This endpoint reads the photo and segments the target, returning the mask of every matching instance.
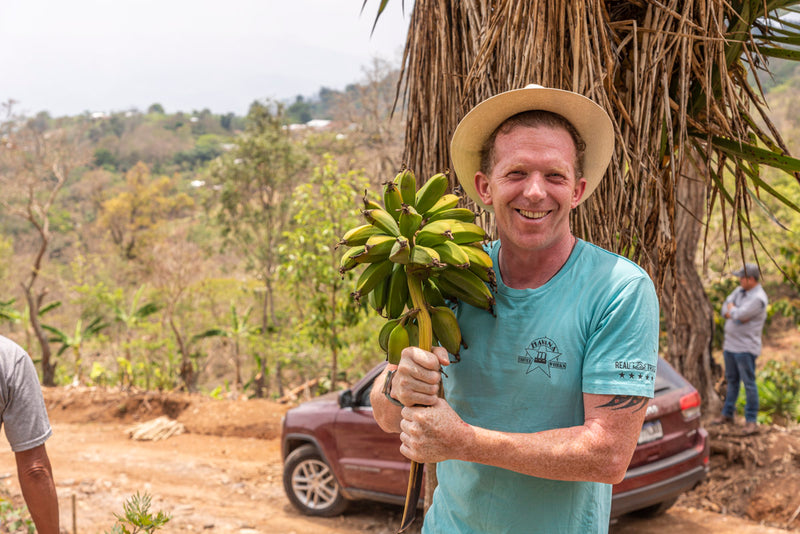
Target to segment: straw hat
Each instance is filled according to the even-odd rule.
[[[491,207],[484,204],[477,193],[474,182],[474,176],[480,169],[480,152],[484,143],[505,120],[521,112],[535,110],[546,110],[561,115],[575,127],[586,145],[584,168],[584,177],[587,183],[581,203],[595,190],[604,175],[612,156],[614,145],[614,132],[612,123],[607,113],[598,105],[586,97],[577,93],[531,84],[522,89],[511,90],[489,98],[475,106],[460,122],[453,135],[450,147],[454,170],[461,185],[469,197],[486,210],[492,211]]]

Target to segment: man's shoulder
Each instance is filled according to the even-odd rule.
[[[606,275],[615,280],[621,280],[642,279],[651,280],[649,274],[640,266],[631,260],[623,256],[603,248],[595,244],[581,240],[582,247],[578,258],[583,269],[592,269],[595,275]]]
[[[766,292],[761,284],[755,287],[756,291],[756,293],[755,291],[756,296],[766,304],[768,303],[768,296]]]

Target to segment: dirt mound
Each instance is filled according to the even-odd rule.
[[[65,388],[42,388],[50,419],[55,422],[71,423],[106,422],[133,423],[147,421],[164,415],[183,424],[187,432],[226,437],[242,437],[272,439],[280,437],[280,419],[290,406],[263,399],[218,400],[196,394],[168,392],[141,392],[85,387],[69,387]]]
[[[795,531],[800,529],[800,478],[797,474],[800,467],[800,428],[787,428],[775,425],[769,426],[761,425],[759,434],[745,437],[737,427],[724,425],[708,427],[711,440],[711,465],[708,479],[694,490],[682,496],[678,503],[683,506],[745,517],[769,526]]]

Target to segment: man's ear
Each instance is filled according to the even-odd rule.
[[[581,178],[576,181],[575,187],[573,191],[573,197],[571,205],[571,209],[574,209],[580,202],[585,192],[586,186],[586,178]]]
[[[475,173],[474,181],[476,190],[483,203],[487,205],[492,205],[492,198],[491,189],[489,183],[489,177],[480,171]]]

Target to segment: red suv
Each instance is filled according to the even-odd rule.
[[[407,486],[410,461],[399,453],[399,435],[384,433],[374,420],[369,395],[374,380],[386,363],[380,363],[350,389],[322,396],[287,411],[282,428],[283,483],[288,499],[305,515],[330,516],[341,514],[351,500],[371,500],[403,505]],[[696,486],[707,475],[709,462],[708,434],[700,425],[700,397],[696,389],[663,359],[659,359],[655,384],[655,398],[650,400],[638,444],[624,480],[613,487],[611,518],[632,512],[647,516],[662,514],[675,502],[680,494]]]

